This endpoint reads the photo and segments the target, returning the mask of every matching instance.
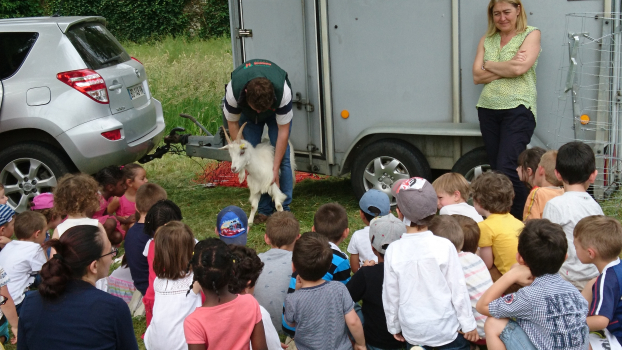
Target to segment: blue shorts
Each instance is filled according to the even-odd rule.
[[[509,320],[506,326],[501,333],[500,336],[501,341],[505,344],[507,350],[537,350],[522,328],[513,320]]]

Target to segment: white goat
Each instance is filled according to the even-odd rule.
[[[250,191],[249,201],[251,205],[251,212],[248,219],[249,225],[252,225],[258,206],[261,194],[268,193],[272,198],[275,203],[276,211],[283,211],[282,203],[287,197],[273,181],[274,147],[268,142],[263,142],[254,147],[247,141],[242,139],[242,132],[246,124],[245,122],[239,130],[235,141],[232,141],[223,126],[223,130],[228,144],[220,149],[228,149],[232,161],[231,168],[232,172],[237,173],[241,184],[246,177],[248,187]],[[290,161],[293,173],[295,168],[293,156],[293,149],[290,143]]]

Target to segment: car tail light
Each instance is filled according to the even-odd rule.
[[[131,59],[136,61],[142,65],[142,62],[137,59],[138,58],[132,57],[131,58]]]
[[[121,129],[117,129],[109,131],[103,132],[100,134],[105,138],[112,141],[120,140],[121,138]]]
[[[107,89],[104,79],[96,72],[90,69],[83,69],[79,70],[57,73],[57,79],[77,90],[99,103],[108,104],[109,100]]]

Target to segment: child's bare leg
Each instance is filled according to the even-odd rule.
[[[505,344],[501,341],[500,336],[507,324],[509,320],[507,319],[497,319],[493,317],[488,317],[486,321],[484,326],[486,337],[486,344],[489,350],[506,350]]]

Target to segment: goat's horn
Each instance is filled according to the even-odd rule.
[[[227,132],[227,131],[224,126],[221,126],[223,130],[224,135],[227,141],[227,144],[230,144],[232,142]]]
[[[238,132],[236,139],[236,141],[240,141],[242,138],[242,132],[247,123],[246,121],[241,127]]]

